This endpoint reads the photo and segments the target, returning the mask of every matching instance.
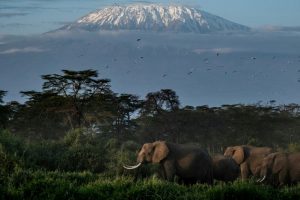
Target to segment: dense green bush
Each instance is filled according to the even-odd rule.
[[[2,169],[2,165],[7,165],[13,161],[22,167],[28,169],[33,169],[37,170],[41,169],[53,171],[55,170],[68,171],[84,171],[84,170],[98,173],[103,172],[108,169],[111,170],[110,163],[121,164],[117,162],[119,158],[117,155],[121,153],[123,157],[128,155],[128,153],[122,154],[120,148],[120,144],[111,146],[107,145],[109,141],[103,142],[99,136],[95,136],[80,129],[69,132],[66,137],[60,140],[41,140],[37,141],[35,140],[31,141],[13,135],[7,131],[0,131],[0,151],[1,159],[5,159],[5,163],[4,161],[0,163]]]
[[[26,151],[24,156],[24,160],[26,165],[26,168],[38,169],[55,170],[60,168],[61,163],[65,162],[63,159],[63,155],[67,152],[67,148],[64,144],[60,142],[48,141],[42,141],[38,142],[33,142],[27,145]]]

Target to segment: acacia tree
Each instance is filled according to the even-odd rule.
[[[176,96],[176,92],[170,89],[162,89],[162,90],[155,92],[148,93],[142,107],[141,112],[142,115],[146,115],[151,116],[162,113],[164,111],[175,111],[179,109],[179,107],[180,103],[177,94]]]
[[[61,75],[57,74],[43,75],[42,78],[45,81],[43,85],[43,91],[56,94],[65,98],[67,102],[68,108],[65,112],[69,114],[70,118],[74,119],[74,123],[71,123],[72,127],[81,127],[84,121],[85,123],[84,112],[86,106],[92,98],[98,95],[112,94],[112,91],[110,89],[110,79],[97,79],[98,75],[97,71],[93,70],[74,71],[70,70],[62,70],[63,74]]]
[[[30,91],[20,92],[28,98],[24,105],[14,105],[16,111],[11,126],[16,132],[30,136],[46,138],[54,138],[61,137],[67,130],[81,127],[90,128],[99,133],[109,133],[119,135],[130,132],[135,127],[134,123],[131,119],[132,114],[139,108],[140,102],[137,96],[129,94],[124,94],[118,95],[112,92],[109,84],[110,80],[106,79],[97,79],[98,75],[96,71],[92,70],[77,71],[63,70],[63,75],[57,74],[43,75],[42,77],[45,81],[43,85],[43,92]]]
[[[61,137],[64,132],[69,129],[69,122],[63,113],[66,104],[65,98],[54,93],[46,92],[24,91],[20,93],[29,99],[24,104],[20,104],[16,102],[12,102],[10,105],[12,112],[12,119],[10,123],[10,126],[13,131],[28,137],[39,138],[49,138],[53,139],[56,138]]]
[[[139,130],[146,140],[153,140],[164,139],[171,136],[171,140],[178,141],[179,134],[178,130],[177,117],[177,112],[179,109],[180,103],[175,91],[168,89],[163,89],[156,92],[152,92],[147,94],[140,112],[141,116],[139,119],[139,123],[140,127]]]

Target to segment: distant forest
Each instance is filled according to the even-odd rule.
[[[300,151],[300,108],[299,104],[278,105],[273,101],[263,105],[259,103],[248,105],[243,104],[225,105],[218,107],[210,107],[206,105],[192,106],[182,106],[176,92],[170,89],[164,89],[149,93],[143,99],[133,94],[118,94],[112,91],[109,79],[98,78],[98,72],[94,70],[73,71],[69,70],[63,70],[60,74],[43,75],[42,91],[25,91],[21,92],[27,100],[23,103],[15,102],[4,102],[3,98],[6,94],[5,87],[0,92],[0,157],[7,160],[1,164],[37,169],[73,171],[88,170],[94,172],[103,172],[122,173],[122,163],[134,163],[136,153],[144,142],[151,142],[157,140],[164,140],[179,143],[191,143],[199,145],[208,150],[211,154],[222,153],[227,146],[242,144],[248,144],[258,146],[269,146],[282,151]]]

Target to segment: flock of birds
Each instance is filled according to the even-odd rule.
[[[240,71],[236,69],[230,70],[224,70],[226,66],[222,65],[217,65],[213,66],[210,62],[210,58],[206,57],[202,59],[202,63],[203,63],[205,67],[204,66],[205,71],[209,72],[210,71],[214,71],[222,69],[224,75],[235,74],[239,72],[241,72]],[[268,74],[263,74],[263,72],[261,71],[257,71],[253,73],[248,77],[250,80],[254,80],[256,77],[261,76],[266,79],[267,75]],[[246,57],[240,57],[240,59],[249,62],[253,62],[253,64],[260,59],[256,56],[250,56]],[[191,76],[196,73],[196,71],[200,69],[200,67],[191,67],[186,73],[187,76]],[[137,58],[133,60],[134,64],[141,64],[145,57],[143,56],[138,56]],[[222,57],[222,53],[220,52],[216,52],[215,55],[215,59],[219,58],[217,57]],[[296,63],[294,61],[288,60],[287,61],[286,66]],[[162,78],[166,78],[168,77],[168,73],[166,72],[162,74],[161,75]],[[140,43],[142,42],[142,38],[137,38],[135,42]],[[287,68],[283,67],[280,71],[284,73],[285,72],[287,72]],[[106,70],[110,68],[110,64],[106,64],[104,67]],[[274,55],[270,58],[275,61],[278,57]],[[83,52],[76,57],[80,58],[84,56]],[[113,63],[118,61],[117,57],[112,59]],[[126,74],[130,74],[133,70],[128,70],[127,69]],[[297,62],[300,63],[300,56],[297,57]],[[137,48],[139,49],[142,47],[138,45],[137,44]],[[300,83],[300,78],[296,81]],[[296,72],[300,73],[300,69]],[[91,46],[91,43],[86,44]]]

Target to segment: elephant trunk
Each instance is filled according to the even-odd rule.
[[[139,163],[138,164],[133,166],[123,165],[124,168],[130,170],[138,168],[142,163],[141,162]]]

